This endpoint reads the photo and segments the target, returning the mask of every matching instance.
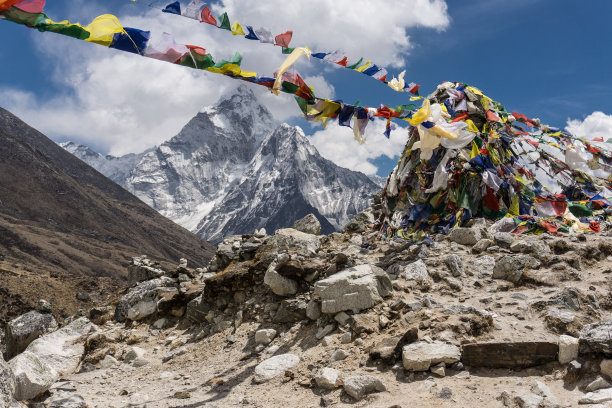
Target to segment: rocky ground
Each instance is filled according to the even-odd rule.
[[[93,308],[85,317],[67,319],[68,325],[57,331],[46,304],[8,324],[5,342],[10,371],[0,362],[0,390],[11,390],[10,370],[16,377],[15,397],[32,407],[267,407],[271,406],[430,407],[472,406],[485,407],[612,407],[612,238],[606,234],[518,236],[503,232],[484,219],[419,244],[406,241],[376,242],[373,232],[353,223],[352,231],[322,236],[316,221],[309,217],[290,229],[280,230],[270,237],[263,230],[251,235],[227,237],[219,246],[215,257],[207,269],[192,270],[184,263],[167,272],[146,258],[136,258],[128,270],[130,285],[112,307]]]

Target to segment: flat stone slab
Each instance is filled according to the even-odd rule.
[[[557,360],[558,346],[557,342],[513,342],[511,343],[485,343],[467,344],[462,346],[462,361],[464,365],[474,367],[497,368],[526,368],[545,364]]]

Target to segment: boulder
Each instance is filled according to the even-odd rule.
[[[579,340],[580,350],[580,354],[591,353],[600,353],[608,356],[612,356],[612,339],[611,335],[612,331],[612,320],[608,320],[584,326],[580,334]]]
[[[464,275],[464,265],[461,257],[455,254],[450,254],[445,259],[445,263],[454,277],[459,277]]]
[[[16,385],[14,376],[13,372],[9,366],[0,355],[0,407],[7,407],[11,404],[15,390]]]
[[[494,245],[494,244],[493,240],[485,238],[483,238],[478,241],[472,248],[472,250],[471,250],[473,254],[479,254],[485,251],[490,247]]]
[[[501,248],[503,248],[510,249],[512,245],[514,239],[514,235],[508,232],[498,232],[494,234],[494,240],[495,244]]]
[[[600,372],[602,375],[606,376],[612,380],[612,359],[605,359],[601,361],[600,366]]]
[[[390,296],[392,289],[391,282],[388,276],[381,268],[371,265],[359,265],[333,275],[330,277],[316,282],[314,286],[314,294],[321,299],[322,313],[335,314],[341,311],[346,311],[351,310],[356,312],[370,308],[383,301],[383,297]]]
[[[297,282],[278,273],[275,269],[275,265],[273,262],[268,268],[264,276],[264,282],[270,289],[274,293],[279,296],[288,296],[296,294],[298,287]]]
[[[385,385],[376,377],[368,375],[358,375],[349,377],[344,380],[344,388],[345,392],[356,400],[362,399],[365,395],[376,392],[381,392],[386,391]]]
[[[297,221],[293,224],[293,228],[304,233],[316,235],[321,235],[321,225],[319,221],[314,214],[308,214],[303,218]]]
[[[129,350],[125,355],[123,360],[127,363],[131,362],[137,359],[143,358],[145,356],[146,352],[145,350],[139,347],[134,346],[129,349]]]
[[[450,232],[449,237],[450,240],[459,244],[464,245],[475,245],[481,238],[481,231],[476,228],[455,228]]]
[[[274,329],[261,329],[256,331],[255,336],[255,343],[259,345],[260,344],[267,345],[272,342],[272,340],[276,337],[277,331]]]
[[[559,344],[558,361],[562,364],[566,364],[578,358],[579,350],[579,343],[578,339],[570,336],[565,335],[561,335],[559,339]]]
[[[493,273],[492,277],[495,279],[500,279],[512,282],[513,283],[518,283],[522,277],[524,268],[526,267],[525,259],[521,256],[506,255],[496,261],[493,269]]]
[[[254,383],[260,383],[267,382],[273,378],[284,374],[286,370],[289,370],[296,366],[300,361],[298,356],[291,354],[283,354],[281,355],[275,356],[263,361],[255,367]]]
[[[422,259],[417,261],[406,266],[401,274],[406,280],[415,284],[418,289],[425,291],[429,290],[433,284],[433,280],[429,274],[426,266]]]
[[[50,334],[44,336],[32,342],[24,352],[12,359],[9,363],[15,375],[16,381],[16,387],[15,398],[19,400],[28,400],[34,398],[44,392],[62,376],[73,373],[77,368],[85,351],[84,343],[87,335],[97,330],[97,327],[85,318],[79,318],[68,325]]]
[[[364,232],[367,228],[369,224],[372,224],[376,221],[371,210],[367,210],[357,214],[344,228],[342,232],[355,233],[359,233]]]
[[[132,262],[128,267],[128,284],[132,286],[140,282],[158,278],[164,275],[165,273],[162,269],[154,267],[147,257],[143,256],[144,257],[133,257]]]
[[[58,392],[49,400],[48,404],[48,408],[87,408],[87,405],[83,397],[80,395],[68,392]]]
[[[6,345],[6,358],[10,359],[24,351],[31,342],[43,335],[57,329],[58,325],[53,315],[46,313],[41,313],[37,311],[31,311],[21,316],[14,319],[7,324],[5,337]]]
[[[275,234],[267,243],[278,250],[285,249],[291,249],[296,251],[300,255],[309,257],[317,253],[320,248],[321,244],[318,236],[302,232],[292,228],[283,229],[277,230]]]
[[[597,378],[588,384],[585,389],[590,392],[596,391],[602,389],[612,388],[612,385],[601,376],[597,376]]]
[[[326,367],[317,372],[314,377],[316,384],[320,387],[326,389],[334,389],[342,385],[341,374],[338,370],[332,368]]]
[[[612,387],[607,389],[603,389],[593,392],[588,393],[577,402],[580,404],[602,404],[607,402],[612,401]]]
[[[461,351],[459,347],[441,342],[437,341],[429,343],[423,341],[419,341],[414,343],[404,346],[402,353],[403,364],[405,369],[411,371],[426,371],[433,365],[440,363],[452,364],[461,360]]]
[[[464,344],[462,347],[462,362],[467,366],[475,367],[498,368],[526,368],[546,364],[557,360],[559,347],[557,342],[542,342],[535,341],[531,342],[514,342],[492,343],[484,343]]]
[[[178,292],[172,279],[164,277],[139,283],[119,300],[115,310],[115,319],[119,322],[123,322],[127,320],[137,321],[152,315],[158,311],[158,303],[160,299],[160,295],[173,291]]]

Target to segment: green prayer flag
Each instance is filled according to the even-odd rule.
[[[296,48],[284,47],[282,49],[282,53],[285,54],[291,54],[295,49]]]
[[[19,9],[15,7],[11,7],[11,8],[3,12],[2,15],[4,17],[9,21],[19,24],[25,25],[31,27],[37,27],[42,22],[48,18],[44,13],[30,13]]]
[[[359,67],[363,60],[363,56],[362,58],[360,58],[358,62],[349,66],[347,66],[347,68],[352,69],[357,69],[355,68]]]
[[[224,29],[231,31],[231,24],[228,17],[227,13],[222,13],[224,14],[220,16],[220,24],[219,28]]]

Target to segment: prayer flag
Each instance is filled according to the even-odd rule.
[[[292,31],[287,31],[286,33],[280,34],[275,37],[275,45],[277,45],[285,48],[289,47],[289,45],[291,41],[293,33]]]
[[[215,18],[211,15],[211,11],[209,7],[205,7],[202,9],[201,16],[201,22],[202,22],[216,26],[217,26],[217,22]]]
[[[248,33],[245,37],[246,39],[253,40],[259,40],[259,38],[255,33],[252,26],[246,26]]]
[[[229,30],[227,31],[231,31],[231,25],[227,14],[225,11],[220,17],[221,22],[220,23],[219,28]]]
[[[181,15],[181,6],[179,0],[175,2],[167,5],[162,11],[163,12],[173,14]]]
[[[232,35],[240,35],[245,36],[245,33],[241,25],[238,21],[235,21],[231,27]]]

